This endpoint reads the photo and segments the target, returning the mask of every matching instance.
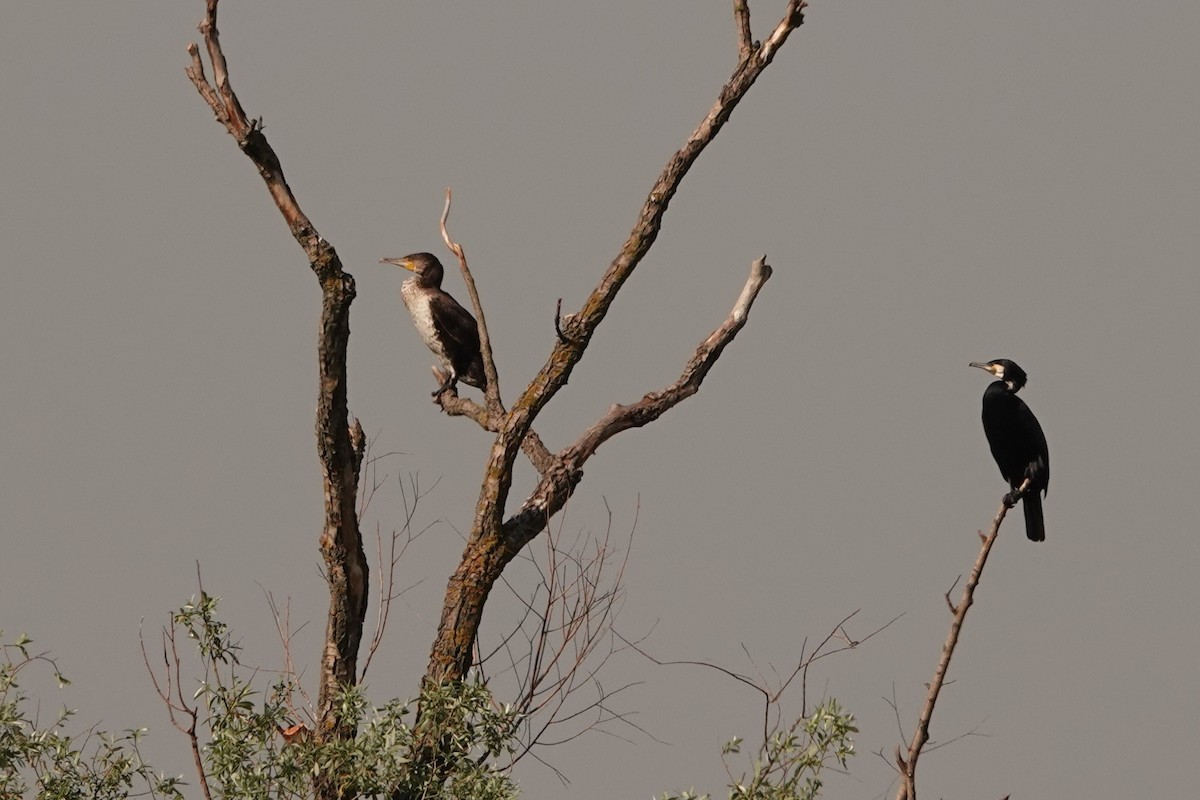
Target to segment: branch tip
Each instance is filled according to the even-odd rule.
[[[570,338],[566,336],[562,328],[563,319],[561,313],[562,299],[560,296],[556,303],[556,308],[554,320],[554,325],[557,337],[562,344],[569,345],[572,343]]]

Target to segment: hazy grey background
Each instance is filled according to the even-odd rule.
[[[1013,357],[1032,375],[1025,396],[1047,429],[1054,464],[1044,546],[1007,527],[983,583],[932,729],[937,740],[979,732],[922,760],[921,783],[929,797],[1179,797],[1193,794],[1200,736],[1195,522],[1200,254],[1200,10],[1194,2],[943,2],[819,3],[683,185],[655,248],[627,286],[569,385],[537,426],[554,449],[608,408],[666,384],[733,303],[752,259],[766,251],[776,271],[745,329],[697,396],[649,428],[620,436],[597,454],[562,526],[567,534],[604,531],[606,498],[616,534],[627,534],[641,505],[621,625],[661,658],[708,659],[734,669],[787,669],[802,647],[856,608],[855,636],[904,614],[880,637],[813,670],[811,692],[837,695],[861,719],[860,754],[827,796],[869,799],[890,792],[887,754],[901,738],[885,696],[897,695],[907,737],[949,623],[942,595],[969,566],[1004,489],[977,420],[985,377],[968,360]],[[0,30],[0,223],[3,227],[0,626],[51,648],[74,687],[43,696],[111,729],[148,724],[153,761],[170,772],[189,772],[186,748],[153,695],[136,646],[139,619],[152,629],[195,590],[195,561],[258,665],[280,664],[263,589],[292,598],[298,657],[315,665],[326,606],[316,547],[322,501],[312,432],[318,287],[256,174],[182,74],[204,3],[9,3]],[[444,583],[460,552],[489,436],[429,404],[431,359],[399,305],[401,274],[376,259],[441,247],[436,226],[446,185],[456,192],[452,231],[467,248],[487,310],[506,397],[511,399],[550,351],[555,298],[573,310],[617,251],[653,178],[709,107],[736,60],[729,2],[486,3],[225,2],[220,22],[235,87],[251,116],[260,115],[303,207],[359,282],[351,335],[351,406],[383,450],[402,451],[364,526],[388,531],[399,519],[398,473],[435,486],[417,520],[437,524],[401,568],[407,593],[369,680],[374,697],[412,694],[426,659]],[[642,680],[619,704],[656,738],[591,736],[544,754],[573,780],[566,790],[532,761],[517,772],[529,797],[633,798],[690,786],[721,793],[720,742],[757,731],[757,697],[715,673],[628,659],[614,663],[607,685]],[[763,36],[784,4],[755,2],[755,35]]]

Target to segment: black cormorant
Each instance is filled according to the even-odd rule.
[[[396,265],[413,272],[414,276],[404,281],[401,291],[402,298],[423,341],[445,366],[450,374],[432,395],[436,397],[448,388],[454,388],[458,379],[476,388],[484,388],[486,384],[477,323],[473,316],[451,296],[441,289],[444,271],[441,262],[431,253],[417,253],[401,258],[384,258],[380,262]]]
[[[971,362],[970,366],[980,368],[994,375],[998,379],[986,388],[982,401],[982,422],[993,455],[1002,475],[1014,490],[1027,478],[1031,478],[1031,486],[1022,501],[1028,539],[1042,542],[1045,538],[1041,495],[1048,492],[1049,468],[1048,445],[1040,424],[1025,402],[1016,395],[1026,383],[1027,375],[1015,362],[1005,359],[998,359],[986,363]],[[1010,505],[1010,497],[1006,496],[1005,503]]]

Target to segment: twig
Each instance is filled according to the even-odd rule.
[[[748,0],[733,0],[733,9],[738,31],[739,56],[741,61],[746,61],[752,54],[754,47],[752,38]]]
[[[653,656],[639,646],[616,634],[627,646],[658,666],[697,666],[713,670],[749,687],[762,697],[763,707],[762,747],[766,747],[772,736],[780,731],[781,708],[783,696],[799,674],[800,678],[801,713],[787,731],[792,734],[809,715],[807,704],[807,684],[809,667],[820,659],[853,649],[890,627],[899,617],[894,618],[860,639],[853,639],[846,634],[844,625],[858,614],[857,609],[839,621],[812,651],[808,652],[805,638],[797,664],[786,679],[778,680],[776,687],[772,689],[755,663],[748,649],[743,645],[742,649],[758,674],[757,680],[714,663],[696,660],[661,660]],[[846,645],[826,649],[834,639],[841,639]]]
[[[564,332],[561,325],[562,319],[561,315],[562,301],[561,297],[557,299],[554,323],[556,334],[560,343],[565,344],[570,344],[571,340]]]
[[[451,238],[446,225],[451,206],[452,192],[448,186],[445,193],[445,202],[439,225],[442,237],[446,245],[456,255],[476,316],[482,357],[487,384],[485,393],[488,410],[494,415],[504,414],[504,408],[500,397],[498,379],[489,333],[481,301],[462,246]]]
[[[182,679],[181,660],[176,643],[174,621],[172,617],[169,625],[162,628],[163,684],[159,682],[158,675],[150,664],[141,627],[139,625],[139,643],[144,663],[156,692],[167,709],[170,722],[178,730],[187,736],[202,795],[207,800],[211,800],[212,796],[208,783],[197,732],[199,712],[197,707],[190,704],[182,695]],[[180,723],[177,713],[186,716],[188,720],[186,725]]]
[[[413,524],[420,501],[437,486],[439,481],[434,481],[434,486],[422,491],[419,484],[419,476],[409,474],[409,486],[412,492],[411,504],[402,479],[398,479],[404,511],[402,527],[398,530],[393,529],[390,537],[386,562],[384,558],[382,535],[377,524],[376,533],[376,544],[377,560],[383,573],[379,581],[375,631],[370,642],[359,676],[360,683],[365,679],[374,656],[382,643],[387,626],[393,601],[413,587],[409,586],[396,592],[396,569],[410,546],[433,527],[433,523],[414,531]],[[397,543],[402,537],[404,542],[397,547]]]
[[[545,562],[531,554],[523,556],[541,578],[529,597],[522,594],[502,575],[501,579],[521,605],[522,612],[514,628],[489,652],[476,654],[476,669],[484,670],[489,659],[504,651],[510,664],[491,679],[510,673],[516,684],[512,707],[519,717],[522,743],[509,758],[512,765],[526,756],[539,757],[532,750],[570,741],[589,731],[613,733],[602,726],[615,721],[636,728],[627,715],[610,709],[611,698],[635,684],[610,689],[600,684],[598,674],[618,651],[612,644],[612,628],[623,601],[623,579],[636,529],[636,516],[622,558],[615,558],[612,537],[612,509],[603,537],[580,536],[568,545],[561,537],[564,521],[545,538]],[[591,686],[596,696],[580,706],[576,701],[578,693]],[[520,635],[524,640],[517,656],[509,644]],[[551,740],[546,734],[552,729],[569,731]]]

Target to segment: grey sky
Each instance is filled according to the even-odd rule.
[[[923,793],[941,797],[1178,797],[1194,790],[1199,545],[1190,503],[1197,485],[1200,208],[1200,11],[1194,3],[1024,2],[992,4],[820,2],[682,186],[656,246],[621,295],[567,389],[536,426],[555,450],[609,407],[666,384],[733,303],[752,259],[765,252],[776,271],[743,331],[696,396],[649,428],[624,434],[600,450],[562,524],[565,533],[604,531],[606,498],[618,536],[638,520],[621,625],[661,658],[707,659],[740,671],[789,667],[802,645],[857,608],[854,635],[905,615],[868,645],[815,667],[809,690],[836,695],[860,717],[859,755],[827,796],[874,798],[888,790],[889,768],[871,753],[901,740],[885,698],[896,692],[907,737],[949,623],[942,595],[969,566],[1004,489],[978,423],[985,376],[966,363],[1008,356],[1031,374],[1024,396],[1047,430],[1054,467],[1043,546],[1006,527],[984,580],[933,725],[935,740],[979,732],[922,760]],[[318,287],[257,176],[182,74],[204,3],[10,3],[0,30],[0,223],[3,239],[0,626],[49,646],[75,686],[43,697],[113,729],[149,724],[155,765],[186,773],[189,759],[145,679],[136,645],[139,619],[154,627],[195,590],[194,561],[258,664],[279,665],[263,588],[293,599],[297,655],[315,664],[326,602],[316,547],[321,498],[312,432]],[[382,451],[401,451],[364,525],[389,530],[399,517],[398,471],[432,487],[418,518],[436,526],[401,568],[407,593],[368,683],[377,699],[414,693],[432,638],[442,589],[461,549],[489,437],[429,404],[431,359],[399,305],[400,272],[377,258],[442,248],[436,228],[445,186],[456,192],[451,230],[467,249],[489,318],[504,394],[511,399],[549,353],[555,299],[572,311],[615,254],[657,172],[710,106],[737,56],[729,3],[241,3],[226,0],[220,24],[235,86],[250,115],[261,116],[301,204],[359,282],[351,334],[351,406]],[[567,791],[534,763],[517,772],[530,797],[643,797],[677,787],[721,791],[720,742],[758,729],[756,697],[713,673],[625,658],[614,664],[610,685],[639,680],[620,705],[658,739],[589,737],[544,754],[573,780]],[[758,36],[777,18],[779,2],[752,4]]]

